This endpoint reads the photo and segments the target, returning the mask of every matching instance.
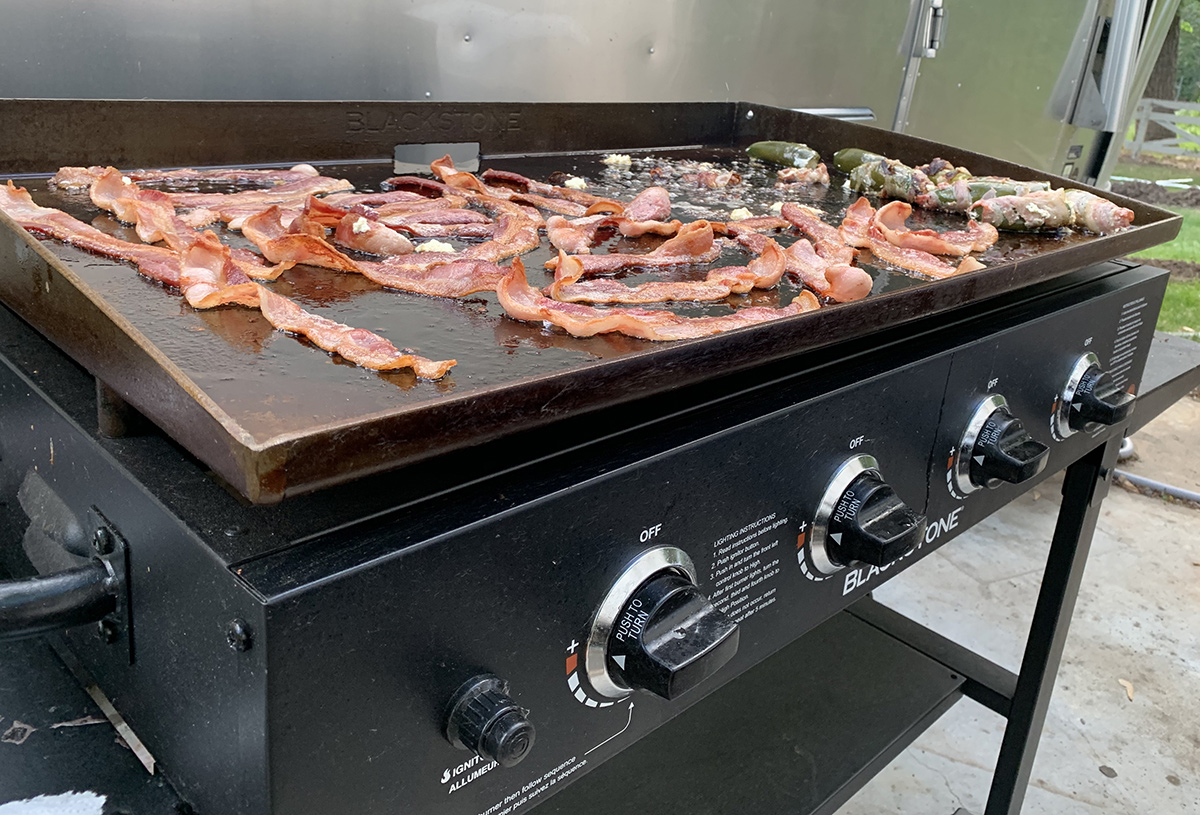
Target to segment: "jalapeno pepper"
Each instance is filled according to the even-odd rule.
[[[780,141],[761,141],[750,145],[747,149],[749,157],[788,167],[807,168],[815,167],[820,161],[820,156],[816,151],[804,144],[800,143]]]

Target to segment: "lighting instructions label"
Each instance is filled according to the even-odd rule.
[[[573,756],[554,768],[527,782],[519,789],[508,794],[505,798],[479,813],[479,815],[508,815],[533,803],[540,803],[540,796],[552,787],[583,769],[588,763],[586,759],[581,760]]]
[[[713,543],[712,573],[710,577],[714,590],[710,597],[713,605],[739,623],[776,602],[776,587],[772,584],[780,572],[781,535],[789,519],[771,513],[721,537]]]

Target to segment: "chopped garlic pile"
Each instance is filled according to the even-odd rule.
[[[352,232],[355,234],[362,234],[368,232],[370,229],[370,225],[366,218],[360,217],[352,224]]]
[[[631,156],[627,154],[617,154],[608,154],[602,159],[602,163],[610,165],[630,165],[632,162]]]
[[[456,251],[455,247],[452,244],[434,239],[432,239],[416,246],[414,252],[441,252],[452,253]]]
[[[577,190],[582,190],[587,188],[587,182],[582,177],[570,177],[564,183],[565,187]]]
[[[744,207],[735,209],[731,213],[729,218],[733,221],[740,221],[752,217],[752,212],[747,208]]]

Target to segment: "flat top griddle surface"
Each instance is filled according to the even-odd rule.
[[[205,394],[260,444],[330,424],[351,423],[386,411],[411,410],[455,396],[585,367],[599,361],[655,352],[664,345],[613,334],[579,340],[558,329],[508,319],[493,293],[482,293],[459,301],[389,291],[361,276],[304,266],[295,267],[269,286],[322,316],[382,334],[396,344],[433,359],[455,358],[459,363],[442,381],[421,381],[407,371],[380,373],[364,370],[272,328],[257,311],[236,307],[194,311],[175,293],[136,274],[131,266],[48,240],[45,245],[185,373]],[[739,150],[640,153],[631,169],[605,166],[598,155],[486,160],[483,167],[512,170],[541,181],[558,171],[586,177],[591,193],[627,200],[653,182],[669,187],[674,203],[672,218],[728,220],[731,210],[745,206],[758,216],[777,200],[792,200],[822,209],[833,224],[858,196],[840,183],[781,191],[774,188],[775,167],[746,160]],[[57,190],[33,179],[26,182],[38,204],[59,208],[118,237],[137,242],[136,232],[93,206],[86,194]],[[999,242],[980,257],[989,267],[1096,239],[1068,230],[1054,237],[1003,233]],[[785,306],[801,288],[786,279],[775,290],[757,291],[713,304],[647,305],[694,316],[728,313],[731,305]],[[712,265],[661,272],[633,272],[620,275],[631,285],[648,280],[697,279],[718,265],[743,265],[752,257],[729,240],[723,256]],[[867,252],[859,262],[875,279],[872,299],[936,283],[875,264]],[[714,191],[678,179],[700,160],[733,167],[743,175],[743,183]],[[322,165],[321,174],[350,179],[359,190],[375,190],[391,173],[387,164]],[[552,278],[541,265],[554,254],[545,238],[540,248],[522,257],[533,285],[546,285]],[[592,251],[648,251],[663,240],[650,237],[642,239],[609,239]],[[913,225],[963,229],[964,217],[916,210]],[[217,226],[225,243],[254,248],[237,233]],[[799,236],[780,232],[774,236],[785,247]],[[233,187],[206,184],[204,191],[233,191]]]
[[[1136,212],[1135,228],[1104,238],[1066,230],[1054,235],[1002,234],[998,243],[980,256],[987,269],[938,281],[924,280],[875,263],[865,251],[858,262],[875,280],[867,299],[697,340],[658,344],[614,334],[579,340],[556,328],[512,320],[490,292],[455,301],[390,291],[358,276],[298,265],[269,286],[319,315],[373,332],[431,359],[456,359],[459,363],[439,382],[418,380],[410,371],[379,373],[362,369],[270,327],[258,312],[235,306],[195,312],[174,292],[139,276],[131,266],[50,240],[41,242],[43,253],[30,252],[24,233],[0,243],[0,298],[250,500],[260,503],[346,481],[571,416],[713,379],[975,302],[1170,239],[1178,230],[1177,216],[1115,196]],[[776,200],[792,200],[819,208],[833,225],[856,198],[835,172],[832,187],[775,189],[775,167],[748,161],[742,148],[664,148],[631,149],[633,168],[606,167],[602,151],[483,158],[481,168],[507,169],[543,182],[556,173],[584,176],[590,193],[626,200],[653,183],[672,192],[674,218],[726,221],[737,207],[762,216]],[[761,111],[754,123],[781,137],[805,127],[808,142],[827,156],[840,147],[857,145],[918,164],[941,154],[980,172],[1044,179],[1043,174],[895,134],[783,111]],[[45,174],[18,177],[40,205],[55,207],[129,241],[136,233],[93,206],[86,195],[49,188]],[[801,289],[787,279],[774,290],[758,291],[717,303],[653,305],[689,315],[726,314],[737,305],[785,306]],[[349,179],[359,191],[374,191],[394,173],[391,161],[367,160],[355,163],[319,162],[321,174]],[[656,279],[700,279],[715,265],[745,265],[752,257],[729,241],[722,257],[709,266],[621,274],[630,285]],[[707,161],[739,171],[743,183],[711,191],[679,177]],[[655,131],[691,133],[690,106],[651,116]],[[523,256],[532,285],[551,282],[542,265],[554,253],[545,237],[540,248]],[[592,251],[649,251],[663,239],[611,237]],[[910,224],[961,230],[963,215],[917,211]],[[567,140],[581,138],[576,119],[551,105],[540,113],[551,127],[561,114]],[[217,227],[226,243],[250,247],[240,234]],[[319,114],[312,125],[321,131],[324,107],[293,112]],[[206,185],[192,189],[226,192],[244,187]],[[780,232],[773,236],[785,247],[799,236]],[[162,120],[149,115],[141,124],[155,128]],[[190,108],[178,105],[177,117],[193,115]],[[206,115],[237,113],[219,106]],[[337,154],[332,142],[321,153]]]

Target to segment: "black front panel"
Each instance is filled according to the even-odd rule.
[[[534,779],[594,766],[836,612],[841,605],[842,580],[818,578],[798,561],[818,501],[836,468],[852,456],[872,454],[906,503],[923,512],[929,447],[950,359],[942,357],[783,411],[633,465],[395,557],[355,575],[281,602],[269,611],[273,680],[279,679],[272,702],[274,799],[279,812],[329,811],[353,791],[363,796],[361,812],[483,813],[530,784],[529,794],[540,788]],[[599,693],[585,676],[583,652],[591,617],[624,567],[645,550],[660,546],[677,546],[693,558],[701,590],[742,626],[736,657],[705,684],[672,703],[643,693],[616,701]],[[510,681],[512,697],[529,710],[539,734],[531,756],[517,767],[474,774],[490,765],[450,746],[439,734],[440,716],[456,687],[483,670]],[[866,390],[887,401],[888,411],[863,396]]]
[[[352,796],[363,813],[406,811],[468,815],[502,815],[530,808],[866,593],[1041,479],[957,498],[947,492],[945,451],[979,398],[999,388],[1034,436],[1052,447],[1048,474],[1115,432],[1077,433],[1061,443],[1049,438],[1049,413],[1064,376],[1083,348],[1094,348],[1105,366],[1114,362],[1114,343],[1134,348],[1126,377],[1138,381],[1163,283],[1146,272],[1131,272],[961,330],[957,344],[944,352],[626,466],[444,536],[277,597],[267,612],[271,654],[269,717],[274,812],[325,812]],[[701,590],[741,625],[737,655],[702,685],[672,703],[640,691],[621,699],[604,695],[588,677],[585,651],[592,616],[625,567],[640,554],[659,546],[678,547],[693,559]],[[810,549],[816,507],[840,464],[868,455],[907,505],[929,517],[929,528],[914,552],[881,569],[857,563],[823,575]],[[480,672],[500,675],[538,728],[537,744],[523,764],[506,769],[451,747],[440,733],[446,703],[461,682]],[[1117,335],[1138,303],[1145,303],[1143,324]],[[252,580],[271,571],[261,562],[245,573]]]

